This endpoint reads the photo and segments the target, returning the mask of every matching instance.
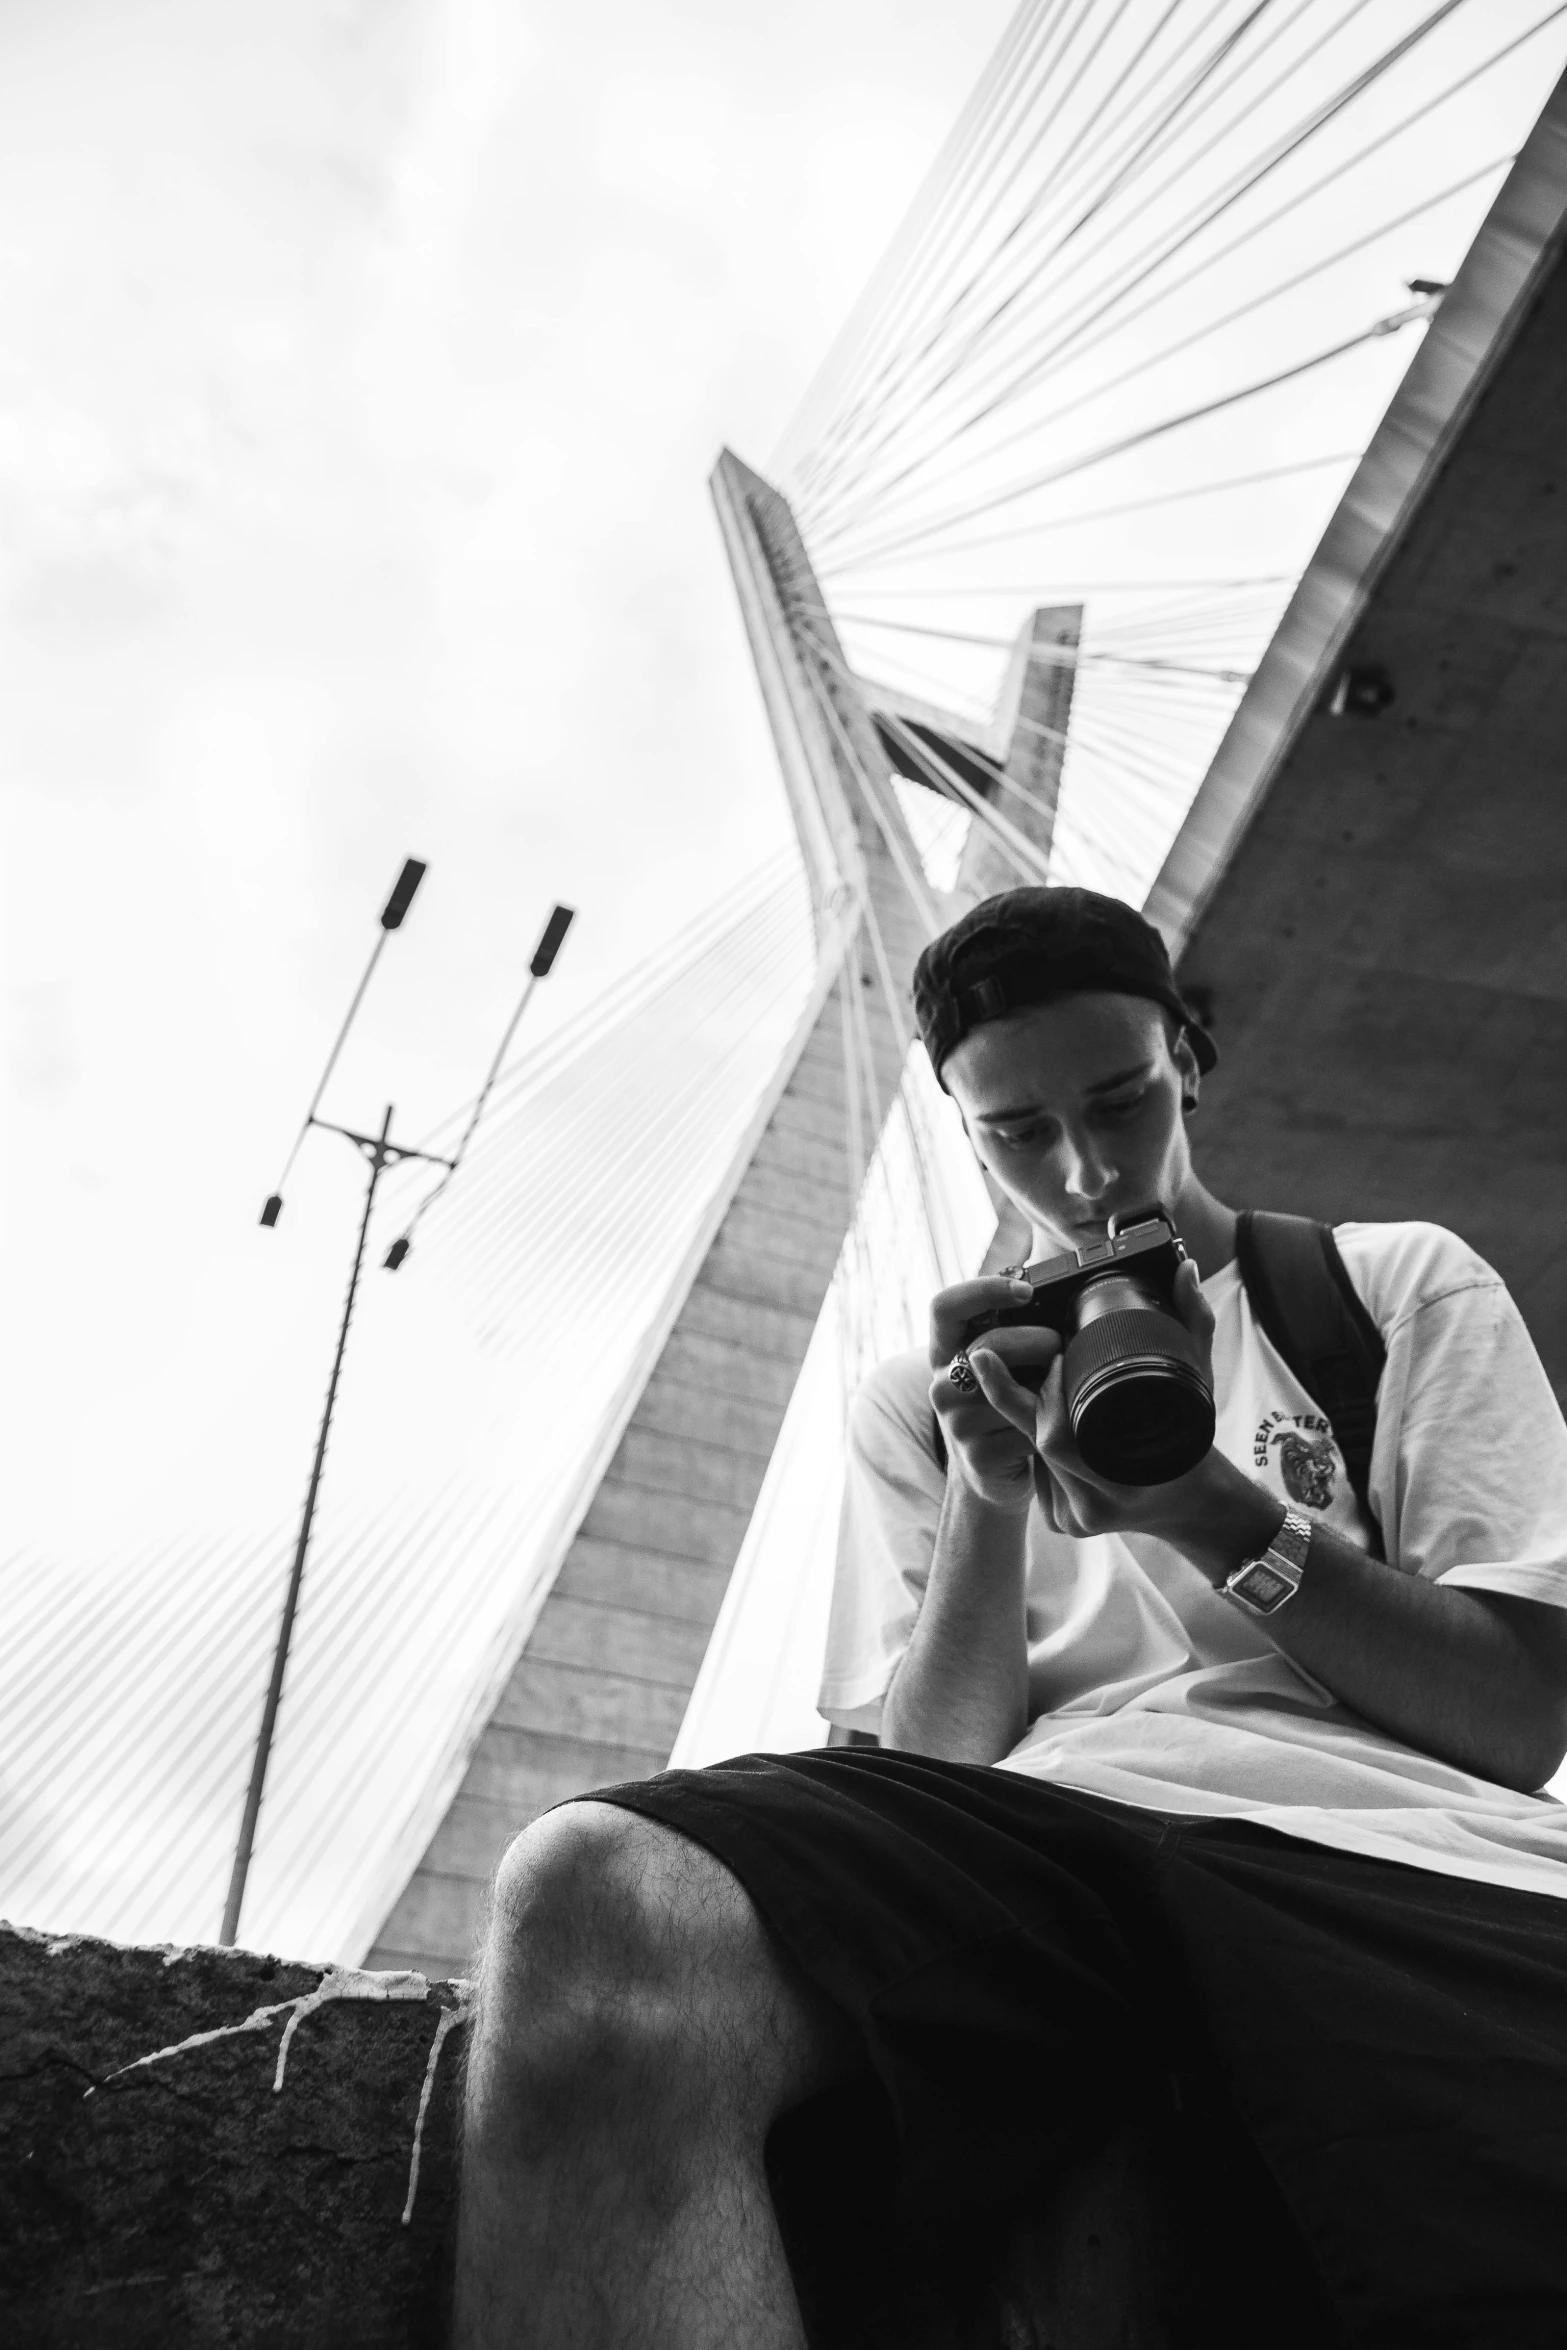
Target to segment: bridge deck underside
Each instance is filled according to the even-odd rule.
[[[1560,1394],[1567,1382],[1567,787],[1567,273],[1560,260],[1370,599],[1342,666],[1384,670],[1395,697],[1376,717],[1313,712],[1210,901],[1181,963],[1182,979],[1210,993],[1223,1063],[1204,1096],[1194,1137],[1201,1170],[1227,1200],[1342,1218],[1428,1218],[1457,1229],[1500,1269],[1525,1312]]]

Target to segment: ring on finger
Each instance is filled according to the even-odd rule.
[[[953,1387],[961,1394],[967,1395],[978,1391],[979,1383],[966,1351],[960,1349],[954,1356],[948,1366],[947,1375]]]

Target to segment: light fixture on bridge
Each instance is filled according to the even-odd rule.
[[[1340,673],[1328,704],[1328,713],[1336,717],[1346,715],[1375,718],[1396,699],[1396,690],[1387,669],[1375,664],[1349,665]]]

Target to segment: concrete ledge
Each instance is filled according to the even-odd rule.
[[[219,1949],[133,1948],[0,1926],[0,2339],[23,2350],[442,2350],[449,2306],[455,2211],[457,2115],[469,1987],[410,1974],[343,1971]],[[1254,2350],[1254,2313],[1270,2297],[1269,2350],[1318,2350],[1335,2336],[1266,2204],[1219,2140],[1167,2142],[1131,2126],[1011,2212],[962,2208],[912,2227],[893,2208],[888,2114],[859,2084],[787,2119],[770,2140],[770,2164],[813,2350],[1235,2350]],[[1195,2211],[1222,2211],[1222,2289],[1189,2232]]]
[[[29,2350],[439,2350],[445,2331],[455,2199],[455,2131],[466,1987],[411,1976],[350,1974],[239,1951],[130,1948],[0,1926],[0,2336]],[[292,2022],[281,2089],[275,2089],[281,2044]],[[419,2175],[409,2206],[416,2135]]]

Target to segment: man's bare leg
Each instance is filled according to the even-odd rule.
[[[551,1812],[514,1843],[499,1874],[468,2072],[454,2344],[460,2350],[802,2350],[805,2339],[764,2173],[763,2142],[776,2116],[863,2063],[854,2033],[770,1939],[742,1886],[708,1851],[658,1824],[610,1805],[582,1802]]]

